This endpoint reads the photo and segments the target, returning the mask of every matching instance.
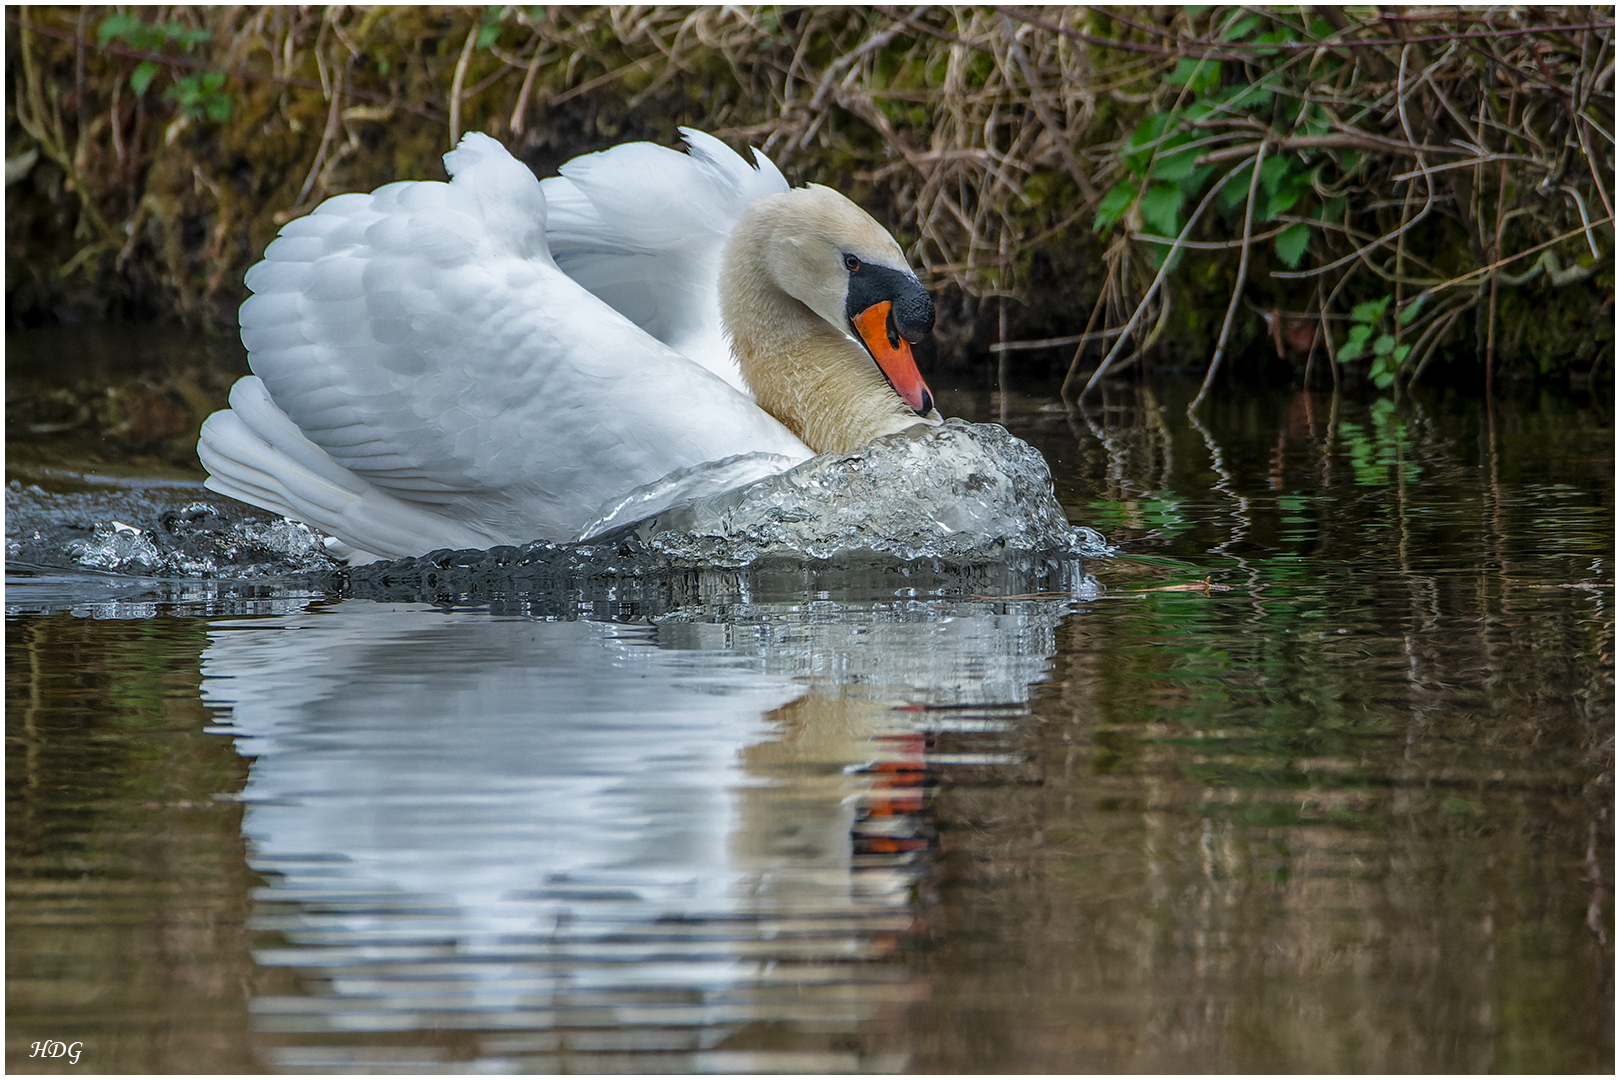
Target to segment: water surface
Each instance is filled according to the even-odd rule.
[[[1613,435],[1609,415],[1584,399],[1355,403],[1304,394],[1231,398],[1190,426],[1186,385],[1117,389],[1088,416],[1068,416],[1051,401],[956,394],[950,412],[1004,422],[1048,456],[1067,512],[1122,546],[1058,589],[1005,576],[802,573],[697,575],[650,592],[598,580],[544,596],[380,595],[295,581],[171,582],[12,567],[7,592],[8,1067],[14,1071],[1613,1071]],[[36,1039],[82,1041],[81,1065],[28,1058]]]

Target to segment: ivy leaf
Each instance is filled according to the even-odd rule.
[[[1099,203],[1094,224],[1094,231],[1101,232],[1109,228],[1116,222],[1135,200],[1137,192],[1137,183],[1130,181],[1123,181],[1110,190]]]
[[[1409,325],[1417,316],[1426,305],[1429,298],[1428,294],[1422,294],[1407,304],[1397,315],[1397,324],[1403,327]]]
[[[1290,269],[1297,268],[1306,250],[1310,235],[1310,228],[1301,222],[1291,226],[1276,238],[1274,248],[1279,258],[1288,265]]]
[[[223,122],[229,120],[232,110],[232,100],[228,95],[216,94],[208,99],[205,106],[205,110],[208,118],[216,122]]]
[[[1373,381],[1378,388],[1385,389],[1392,385],[1395,380],[1394,374],[1389,372],[1381,372],[1373,377]]]
[[[1337,360],[1341,363],[1349,362],[1360,358],[1364,352],[1364,346],[1361,342],[1347,341],[1337,354]]]
[[[476,39],[475,48],[479,50],[487,50],[499,37],[502,27],[496,23],[482,26],[479,31]]]
[[[1387,333],[1379,336],[1373,343],[1373,352],[1375,356],[1382,358],[1390,355],[1393,351],[1395,343],[1393,336]]]
[[[144,93],[159,71],[159,65],[152,61],[143,61],[135,69],[130,77],[130,86],[138,96]]]
[[[1141,198],[1140,205],[1143,221],[1150,231],[1161,236],[1173,237],[1180,232],[1179,211],[1184,198],[1179,187],[1173,184],[1161,183],[1151,185]]]
[[[1404,364],[1404,360],[1411,350],[1411,346],[1407,344],[1401,344],[1394,349],[1393,354],[1394,364],[1398,367]]]

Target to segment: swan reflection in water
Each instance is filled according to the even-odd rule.
[[[923,787],[933,731],[1014,729],[1030,685],[1044,677],[1063,603],[903,600],[855,605],[818,601],[740,605],[711,622],[668,617],[651,626],[542,621],[352,600],[290,616],[215,622],[203,662],[203,693],[253,766],[243,796],[251,865],[269,882],[257,895],[253,928],[275,943],[254,953],[261,970],[291,968],[303,993],[259,994],[254,1019],[271,1068],[431,1067],[793,1071],[902,1068],[904,1053],[858,1055],[836,1042],[918,992],[894,956],[921,912],[915,893],[929,863]]]

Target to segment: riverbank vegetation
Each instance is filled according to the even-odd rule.
[[[1421,380],[1471,388],[1507,375],[1613,377],[1614,30],[1612,8],[1023,8],[133,7],[15,7],[7,10],[7,319],[12,328],[61,321],[164,318],[229,329],[244,293],[242,276],[280,226],[335,193],[444,174],[438,157],[466,130],[489,131],[544,176],[571,156],[640,137],[674,145],[683,124],[764,149],[795,182],[829,183],[875,211],[941,291],[937,363],[947,370],[984,370],[1073,396],[1137,362],[1338,386],[1343,379],[1388,394]]]

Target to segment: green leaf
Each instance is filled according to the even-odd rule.
[[[1373,377],[1374,384],[1380,389],[1387,389],[1394,383],[1395,379],[1394,373],[1384,372]]]
[[[1358,322],[1370,324],[1382,319],[1391,299],[1388,295],[1378,300],[1369,301],[1356,305],[1351,312],[1352,319]]]
[[[1363,345],[1371,335],[1373,328],[1364,324],[1359,324],[1351,327],[1347,335],[1347,344],[1359,347]]]
[[[1162,148],[1159,156],[1155,161],[1150,175],[1154,178],[1170,181],[1182,181],[1192,176],[1196,170],[1196,163],[1201,151],[1195,149],[1167,155]],[[1184,137],[1179,137],[1179,142],[1190,141]]]
[[[1251,15],[1246,18],[1242,18],[1227,28],[1220,36],[1220,40],[1227,41],[1239,41],[1253,32],[1261,24],[1258,16]]]
[[[1319,219],[1328,222],[1338,222],[1342,220],[1347,203],[1345,197],[1332,197],[1318,209],[1316,215]]]
[[[1260,185],[1267,195],[1275,195],[1283,179],[1288,175],[1295,165],[1295,161],[1290,156],[1276,155],[1268,158],[1261,166]]]
[[[1403,327],[1409,325],[1417,316],[1426,305],[1429,298],[1428,294],[1422,294],[1405,305],[1399,312],[1397,316],[1397,324]]]
[[[1274,80],[1268,76],[1248,87],[1234,86],[1226,89],[1231,92],[1226,103],[1233,109],[1263,110],[1269,108],[1273,92],[1271,88]]]
[[[1237,171],[1226,181],[1217,197],[1217,206],[1223,214],[1229,214],[1247,200],[1253,164],[1251,162],[1246,164]]]
[[[1292,269],[1297,268],[1306,250],[1310,236],[1310,228],[1302,222],[1291,226],[1277,237],[1273,245],[1278,257]]]
[[[1171,113],[1156,113],[1144,121],[1127,137],[1120,153],[1120,161],[1130,171],[1140,177],[1144,176],[1155,151],[1158,142],[1171,118]]]
[[[1326,110],[1320,104],[1312,103],[1305,115],[1303,126],[1305,133],[1310,136],[1322,136],[1327,134],[1331,128]]]
[[[1220,62],[1201,58],[1187,58],[1180,59],[1176,68],[1164,78],[1167,83],[1178,86],[1186,86],[1192,93],[1199,94],[1216,87],[1220,85]]]
[[[1382,334],[1373,342],[1373,352],[1375,356],[1382,358],[1391,354],[1395,344],[1394,336],[1387,334]]]
[[[1407,344],[1401,344],[1394,349],[1393,356],[1393,360],[1396,367],[1401,367],[1404,363],[1405,359],[1411,350],[1411,346]]]
[[[206,111],[208,118],[216,122],[224,122],[230,118],[232,110],[232,101],[230,97],[225,95],[215,95],[206,102]]]
[[[225,77],[223,72],[210,72],[202,73],[200,81],[201,88],[204,93],[212,93],[218,90],[223,84]]]
[[[1131,181],[1123,181],[1110,190],[1099,203],[1094,224],[1094,231],[1101,232],[1111,227],[1136,199],[1138,185]]]
[[[1180,230],[1179,211],[1183,201],[1182,191],[1176,185],[1162,183],[1151,185],[1141,197],[1140,205],[1143,221],[1148,230],[1160,236],[1174,237]]]
[[[1290,188],[1269,197],[1265,202],[1261,216],[1261,221],[1270,221],[1291,208],[1300,199],[1300,193],[1295,189]]]
[[[159,65],[152,61],[143,61],[135,69],[130,78],[130,86],[137,95],[143,95],[148,87],[159,71]]]
[[[1191,197],[1201,191],[1216,169],[1215,165],[1208,165],[1195,169],[1183,179],[1177,182],[1184,196]]]
[[[1347,341],[1345,345],[1341,347],[1337,355],[1337,360],[1341,363],[1352,361],[1361,357],[1364,352],[1364,346],[1360,343]]]
[[[1351,150],[1344,153],[1340,160],[1342,174],[1350,177],[1358,171],[1363,160],[1363,155],[1358,151]]]
[[[127,14],[113,14],[104,19],[98,27],[98,42],[101,47],[106,47],[114,38],[125,37],[132,27],[140,27],[140,22]]]
[[[475,48],[479,50],[487,50],[499,37],[502,27],[498,24],[489,24],[481,27],[476,38]]]
[[[1254,44],[1269,45],[1279,40],[1277,35],[1273,33],[1259,34],[1252,39]],[[1268,57],[1277,55],[1279,50],[1272,48],[1255,49],[1253,55],[1260,57]]]

